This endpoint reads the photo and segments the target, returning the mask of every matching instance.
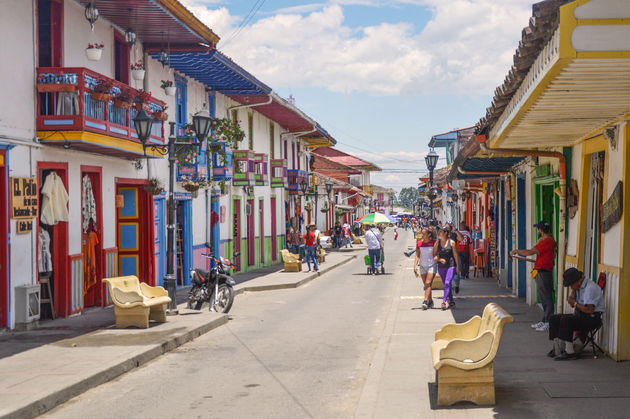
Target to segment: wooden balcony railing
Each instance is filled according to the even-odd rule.
[[[38,99],[37,131],[87,131],[127,140],[139,143],[134,127],[133,120],[137,112],[134,106],[128,107],[118,103],[113,98],[123,90],[136,94],[138,90],[86,68],[79,67],[63,68],[41,67],[38,71],[37,85]],[[92,97],[93,90],[99,79],[110,80],[113,84],[111,91],[112,99],[105,101],[97,100]],[[160,144],[165,143],[163,121],[156,119],[153,124],[149,142]],[[165,102],[152,98],[149,102],[149,112],[153,113],[164,110]]]

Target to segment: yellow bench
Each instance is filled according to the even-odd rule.
[[[476,316],[464,323],[456,324],[452,323],[444,325],[435,335],[435,340],[431,345],[432,360],[436,373],[436,382],[438,389],[438,406],[448,406],[460,401],[470,401],[478,405],[495,405],[495,393],[493,361],[497,353],[503,330],[504,324],[513,322],[514,318],[496,303],[490,303],[485,307],[482,317]]]
[[[125,328],[131,326],[136,326],[140,328],[149,328],[149,320],[153,320],[159,322],[166,322],[166,309],[167,305],[171,300],[166,290],[161,286],[152,287],[144,283],[141,283],[136,276],[126,276],[102,279],[107,285],[114,307],[117,328]]]
[[[323,248],[318,248],[316,252],[316,255],[318,264],[324,263],[325,262],[326,252]]]
[[[284,263],[284,268],[285,272],[300,272],[302,268],[302,264],[299,260],[299,256],[290,252],[290,251],[284,248],[281,252],[281,256]]]

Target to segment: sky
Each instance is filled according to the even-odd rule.
[[[372,183],[396,189],[417,185],[418,177],[426,173],[424,159],[432,135],[476,124],[490,104],[495,88],[502,83],[512,63],[512,57],[531,14],[532,0],[330,0],[326,1],[248,0],[179,0],[222,38],[216,47],[284,98],[292,96],[298,107],[322,125],[337,141],[337,148],[373,162],[384,170],[372,174]],[[443,157],[437,167],[446,165]]]

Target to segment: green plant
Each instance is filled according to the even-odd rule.
[[[124,102],[132,103],[134,100],[134,94],[130,89],[124,88],[121,87],[120,91],[121,92],[116,95],[115,99]]]
[[[158,178],[149,178],[147,184],[144,188],[147,192],[153,195],[157,195],[164,191],[164,188],[161,182]]]
[[[99,78],[94,86],[93,91],[97,93],[111,94],[110,93],[114,84],[113,80],[109,79],[101,78]]]
[[[161,80],[161,86],[159,86],[163,89],[168,87],[172,87],[173,85],[173,81],[169,80]]]

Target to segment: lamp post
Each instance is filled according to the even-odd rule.
[[[332,213],[332,208],[333,208],[332,204],[331,193],[333,189],[333,183],[329,181],[325,183],[325,185],[328,201],[329,199],[329,214],[333,214]],[[330,222],[331,227],[333,226],[334,222],[334,221],[331,216],[332,215],[328,215],[327,217]]]
[[[439,156],[432,147],[429,153],[426,157],[425,155],[425,160],[426,166],[429,171],[429,188],[433,187],[433,172],[437,164]],[[433,219],[433,200],[431,197],[430,206],[430,218]]]
[[[196,148],[198,153],[209,132],[211,118],[207,110],[204,109],[193,116],[193,129],[196,135],[197,143],[178,142],[175,133],[175,123],[170,121],[170,133],[167,145],[161,145],[147,144],[151,129],[154,119],[144,110],[139,111],[133,120],[137,135],[143,146],[145,153],[147,148],[157,152],[162,155],[168,155],[169,169],[168,213],[167,218],[167,270],[164,279],[164,285],[171,300],[167,308],[167,315],[174,315],[178,314],[176,298],[176,279],[173,262],[174,250],[173,246],[174,242],[174,231],[175,227],[174,223],[175,215],[174,197],[175,165],[177,152],[192,147]],[[212,254],[212,248],[210,250]]]

